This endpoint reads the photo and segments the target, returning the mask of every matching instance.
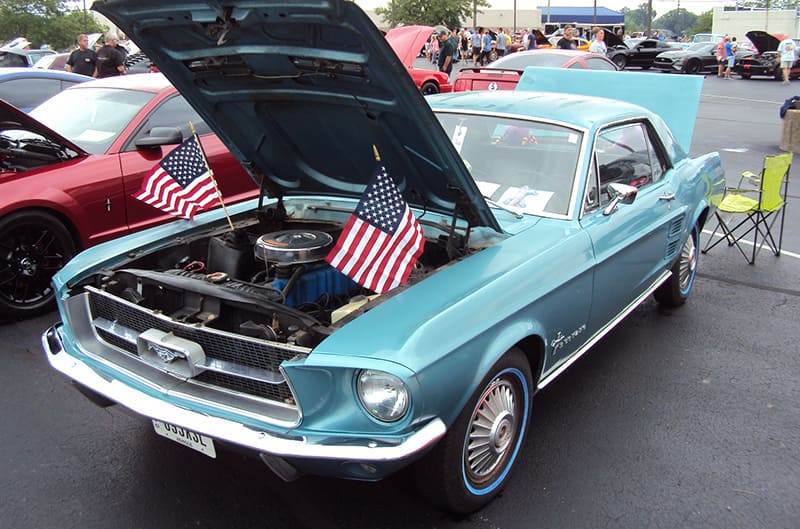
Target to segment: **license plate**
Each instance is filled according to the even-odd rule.
[[[160,435],[204,454],[212,458],[216,458],[216,453],[213,440],[206,436],[169,423],[157,420],[153,420],[154,429],[156,433]]]

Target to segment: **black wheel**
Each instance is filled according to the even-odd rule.
[[[649,65],[645,65],[641,66],[642,71],[643,70],[647,70],[650,69],[652,65],[648,64]]]
[[[627,63],[627,59],[625,55],[620,54],[613,56],[612,60],[615,64],[620,70],[624,69]]]
[[[488,503],[502,490],[522,444],[528,424],[531,407],[532,379],[530,367],[524,354],[519,349],[513,348],[495,364],[445,436],[415,467],[420,491],[434,504],[447,511],[458,514],[465,514],[475,511]]]
[[[44,312],[51,308],[54,300],[54,294],[50,279],[75,254],[76,246],[67,228],[57,219],[48,213],[32,211],[12,214],[0,220],[0,316],[30,316]]]
[[[742,79],[751,79],[751,75],[749,74],[741,74]]]
[[[492,62],[496,61],[498,58],[498,54],[496,50],[492,50],[489,54],[489,61]]]
[[[679,256],[672,268],[672,276],[654,292],[654,297],[663,306],[676,307],[685,303],[691,291],[696,273],[699,255],[697,250],[698,236],[698,228],[696,224],[682,248]]]
[[[422,84],[420,90],[423,95],[438,94],[440,90],[438,85],[432,81],[427,81]]]
[[[686,72],[690,74],[696,74],[700,73],[701,69],[701,65],[700,61],[695,60],[691,60],[687,65],[686,68]]]

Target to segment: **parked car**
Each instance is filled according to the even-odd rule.
[[[174,218],[130,196],[158,161],[189,134],[189,121],[193,121],[214,172],[219,176],[223,197],[228,203],[257,195],[253,181],[197,114],[161,74],[124,76],[81,83],[52,97],[26,115],[8,104],[0,102],[0,245],[5,251],[0,254],[0,316],[28,316],[51,309],[54,298],[51,278],[77,251],[131,232],[162,223]]]
[[[777,50],[781,40],[776,36],[759,30],[746,32],[746,36],[753,44],[756,49],[757,53],[744,57],[735,64],[734,71],[744,79],[749,79],[753,76],[765,76],[772,77],[777,80],[783,80],[780,62],[780,55]],[[800,61],[796,60],[790,71],[790,78],[800,78]]]
[[[607,57],[617,65],[619,69],[624,69],[630,67],[638,67],[644,69],[648,69],[653,66],[656,56],[663,52],[678,49],[670,43],[656,39],[646,39],[636,43],[629,47],[620,40],[617,36],[609,32],[605,32],[605,40],[608,47]]]
[[[662,52],[655,57],[653,64],[654,67],[662,71],[694,74],[717,70],[719,64],[716,55],[717,43],[711,42],[702,42],[693,44],[685,50],[677,50]],[[737,63],[746,57],[753,55],[753,52],[742,49],[735,52],[736,58],[734,63]]]
[[[720,43],[718,42],[726,36],[724,34],[702,33],[698,33],[692,36],[692,44],[699,43],[712,42],[715,44]]]
[[[434,31],[434,27],[417,25],[415,26],[403,26],[392,29],[386,33],[385,38],[405,66],[415,84],[423,95],[451,92],[452,88],[449,79],[449,75],[440,71],[423,68],[415,68],[413,65],[417,55],[417,51],[423,47]]]
[[[227,444],[254,455],[285,480],[311,474],[375,481],[413,462],[421,490],[440,506],[462,514],[479,508],[500,493],[521,453],[534,393],[553,380],[653,292],[663,305],[680,306],[690,294],[697,267],[697,239],[726,181],[718,153],[689,158],[661,117],[641,107],[610,99],[519,91],[479,91],[421,97],[414,86],[397,78],[405,68],[364,11],[348,0],[298,4],[266,0],[206,6],[196,21],[197,3],[184,0],[155,4],[121,0],[95,3],[94,8],[136,41],[254,173],[265,176],[263,198],[229,208],[236,228],[233,232],[219,210],[133,234],[84,251],[54,276],[62,322],[42,335],[48,361],[99,404],[117,403],[148,419],[157,433],[213,458]],[[393,267],[361,266],[382,254],[370,241],[397,242],[396,265],[410,274],[389,290],[362,287],[349,277],[396,279]],[[383,200],[402,213],[412,247],[372,224],[396,222],[380,213]],[[684,80],[676,77],[632,75],[625,81],[639,88]],[[352,268],[329,266],[331,248],[352,247]],[[207,39],[208,28],[230,27],[224,38]],[[586,83],[608,72],[583,71]]]
[[[46,54],[41,57],[33,64],[33,68],[42,69],[48,69],[61,71],[65,71],[66,63],[71,53],[55,53],[53,54]]]
[[[32,67],[37,60],[46,55],[55,54],[55,51],[48,49],[22,49],[14,47],[0,47],[0,67]]]
[[[514,90],[526,67],[533,66],[606,70],[617,70],[616,65],[605,57],[597,54],[582,51],[551,48],[523,51],[505,56],[492,63],[490,67],[465,67],[460,70],[453,83],[454,91],[485,90]]]
[[[33,68],[6,67],[0,69],[0,98],[22,110],[28,112],[48,98],[65,89],[93,79],[90,77],[63,71],[37,69]]]

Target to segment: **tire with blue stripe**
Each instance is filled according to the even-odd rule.
[[[691,291],[696,274],[699,254],[698,248],[699,226],[695,225],[683,246],[679,255],[671,270],[673,275],[655,291],[654,295],[656,300],[663,306],[676,307],[685,303]]]
[[[532,390],[531,368],[527,359],[520,349],[513,348],[495,364],[443,439],[416,466],[418,485],[424,496],[437,506],[451,513],[468,514],[486,505],[500,492],[506,483],[523,442],[530,418]]]

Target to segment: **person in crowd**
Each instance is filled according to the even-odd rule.
[[[471,42],[471,36],[470,31],[466,28],[462,28],[459,37],[459,48],[461,60],[466,64],[467,59],[470,54]]]
[[[482,32],[483,28],[479,28],[475,27],[472,36],[472,48],[473,66],[478,66],[481,54],[482,42]]]
[[[499,27],[496,39],[497,44],[496,45],[497,58],[503,57],[505,53],[507,41],[506,39],[506,35],[503,28]]]
[[[428,51],[428,58],[432,64],[437,64],[440,47],[438,36],[438,34],[433,34],[430,39]]]
[[[593,40],[589,48],[589,51],[595,53],[603,55],[607,55],[607,46],[604,40],[605,33],[603,29],[598,27],[594,27],[592,31],[593,35]]]
[[[89,76],[96,76],[96,69],[97,59],[95,51],[88,48],[88,37],[84,34],[80,34],[77,38],[78,49],[74,50],[68,58],[65,67],[66,71]]]
[[[453,59],[453,55],[455,51],[451,38],[450,30],[443,26],[437,26],[436,31],[436,35],[439,42],[439,52],[437,66],[439,71],[450,74],[452,70]]]
[[[725,49],[727,65],[725,72],[724,79],[731,79],[731,72],[735,62],[735,54],[737,47],[736,41],[736,37],[733,37],[727,41],[725,45]]]
[[[574,38],[574,28],[570,25],[566,25],[564,32],[564,36],[557,42],[557,47],[561,49],[577,49],[577,43]]]
[[[481,41],[480,65],[483,66],[491,62],[490,54],[491,52],[491,35],[488,29],[485,29],[482,36]]]
[[[110,32],[105,35],[105,45],[96,53],[97,59],[97,77],[102,78],[114,76],[118,76],[124,74],[124,62],[122,56],[116,48],[118,41],[116,34]]]
[[[779,45],[777,50],[780,55],[781,66],[783,79],[783,84],[789,84],[791,69],[797,57],[796,46],[792,38],[785,36]]]
[[[725,50],[725,46],[728,39],[727,35],[721,38],[716,48],[716,56],[718,63],[718,77],[723,77],[724,69],[727,63],[727,56]]]

